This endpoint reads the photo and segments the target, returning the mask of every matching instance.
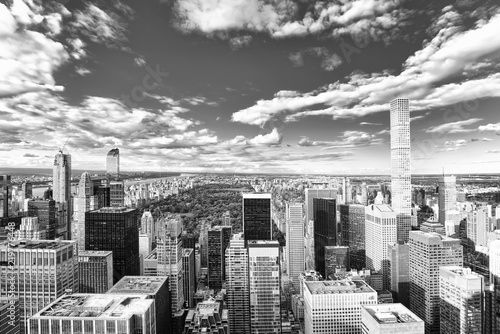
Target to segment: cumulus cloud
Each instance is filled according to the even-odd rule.
[[[333,71],[342,64],[342,59],[336,54],[331,52],[325,47],[311,47],[306,49],[295,52],[289,53],[288,57],[294,67],[304,66],[305,62],[305,58],[320,58],[320,67],[327,71]]]

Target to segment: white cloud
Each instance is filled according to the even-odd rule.
[[[425,132],[430,133],[439,133],[450,134],[465,133],[469,133],[477,130],[473,128],[465,128],[465,126],[473,125],[478,122],[482,121],[482,119],[476,118],[472,118],[472,119],[442,124],[443,125],[433,126],[425,130]]]

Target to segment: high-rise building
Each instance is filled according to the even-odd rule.
[[[151,251],[151,253],[146,256],[143,261],[143,275],[146,276],[157,276],[158,274],[158,265],[157,252],[157,248],[155,248],[155,249]]]
[[[273,333],[282,334],[281,321],[281,282],[280,259],[279,242],[268,240],[248,241],[249,273],[250,303],[251,334]]]
[[[419,231],[410,231],[409,254],[410,264],[409,268],[410,288],[410,309],[418,316],[425,321],[426,334],[436,334],[440,333],[439,294],[439,268],[443,266],[463,266],[463,250],[459,240],[443,236],[436,233],[427,233]]]
[[[456,180],[456,176],[443,176],[445,175],[439,177],[438,182],[438,194],[439,216],[439,223],[445,226],[447,221],[451,220],[450,214],[455,215],[456,211],[457,195]]]
[[[250,312],[250,297],[248,263],[248,251],[245,247],[245,241],[242,233],[234,234],[226,251],[226,278],[227,286],[226,290],[227,296],[227,302],[229,314],[229,323],[230,333],[250,334],[250,327],[251,323]]]
[[[321,275],[325,276],[325,246],[337,246],[337,234],[336,203],[336,199],[330,198],[313,198],[314,216],[314,241],[315,263],[315,270],[321,273]]]
[[[498,333],[500,330],[500,240],[495,240],[490,243],[489,254],[489,263],[491,290],[489,293],[490,297],[490,303],[491,311],[487,314],[490,325],[491,332],[486,334],[494,333]]]
[[[208,231],[210,228],[205,220],[201,222],[199,241],[200,247],[200,262],[201,268],[207,268],[208,266]]]
[[[91,211],[97,209],[94,204],[91,208],[91,199],[94,195],[94,188],[89,172],[84,172],[81,176],[78,187],[77,200],[77,209],[76,228],[73,228],[73,234],[72,239],[77,240],[78,250],[85,250],[85,216],[86,212]]]
[[[359,205],[352,204],[348,205],[339,205],[341,233],[340,245],[349,247],[350,267],[355,269],[360,270],[366,267],[365,226],[365,206]]]
[[[134,333],[149,334],[157,334],[155,324],[154,300],[150,299],[143,295],[136,295],[127,293],[121,295],[107,294],[71,294],[65,295],[56,300],[29,319],[28,328],[28,334],[57,334],[66,333],[70,334],[83,333],[122,333],[130,334]]]
[[[51,240],[55,238],[56,224],[56,210],[55,201],[51,200],[28,200],[28,215],[32,217],[38,217],[39,229],[45,231],[45,235],[47,239]]]
[[[257,194],[243,194],[243,229],[246,240],[271,240],[272,236],[271,200],[271,194],[263,194],[259,193]]]
[[[0,218],[4,218],[9,216],[9,205],[11,198],[11,176],[9,175],[0,175]]]
[[[170,276],[170,288],[172,304],[172,314],[176,313],[181,310],[184,304],[184,285],[183,252],[181,235],[183,227],[181,218],[178,216],[170,216],[165,218],[160,227],[163,237],[158,239],[157,244],[158,274],[162,276]]]
[[[296,292],[300,289],[298,278],[305,268],[304,261],[305,263],[304,248],[304,235],[303,204],[299,203],[286,203],[286,254],[287,272],[291,283]]]
[[[460,266],[448,266],[439,268],[440,276],[439,282],[440,298],[440,333],[447,333],[472,334],[482,334],[482,313],[484,286],[484,280],[483,276],[472,272],[470,268],[464,268]]]
[[[325,254],[325,278],[329,279],[330,275],[335,274],[336,270],[342,268],[347,271],[350,267],[349,260],[349,247],[343,246],[324,246]]]
[[[38,217],[21,217],[21,224],[19,228],[18,235],[17,239],[36,240],[47,240],[47,230],[41,230],[38,221]]]
[[[19,302],[17,298],[0,297],[0,333],[5,334],[20,334],[20,325]]]
[[[20,319],[20,334],[26,333],[26,327],[27,319],[56,299],[68,292],[78,292],[78,266],[74,241],[36,241],[32,242],[23,240],[19,241],[0,243],[0,258],[3,263],[9,261],[14,262],[14,267],[4,265],[0,267],[0,297],[14,297],[19,299]],[[14,278],[12,272],[16,274]]]
[[[188,311],[185,321],[184,334],[196,333],[217,334],[226,334],[230,333],[228,327],[228,311],[223,309],[223,304],[211,297],[209,299],[199,303],[198,304],[195,309]]]
[[[392,245],[388,245],[389,258],[390,264],[390,289],[395,295],[396,301],[402,304],[406,307],[410,307],[409,298],[409,245],[405,244],[401,242]]]
[[[124,207],[124,200],[125,196],[124,187],[124,182],[122,181],[111,181],[109,185],[110,189],[110,206],[113,207]]]
[[[391,143],[391,183],[392,205],[393,210],[398,214],[398,240],[408,242],[408,234],[411,229],[411,155],[410,132],[410,114],[409,99],[402,98],[398,98],[390,101]]]
[[[152,333],[161,333],[170,334],[171,330],[170,326],[171,322],[170,306],[169,277],[163,276],[154,277],[138,276],[125,276],[106,293],[109,295],[113,294],[120,295],[129,295],[127,294],[138,295],[154,301],[154,307],[152,311],[154,310],[154,316],[153,316],[155,323],[155,329]],[[134,333],[144,333],[142,332],[131,332]]]
[[[376,305],[364,305],[361,310],[362,320],[362,334],[385,334],[394,333],[417,334],[424,334],[425,330],[425,326],[424,321],[419,318],[402,304],[380,304]]]
[[[226,211],[223,215],[222,218],[222,222],[223,226],[231,226],[231,218],[230,211]]]
[[[85,249],[95,251],[113,251],[114,282],[116,282],[126,275],[139,275],[139,227],[135,209],[115,208],[102,208],[98,210],[86,212],[85,217]]]
[[[107,174],[108,174],[115,177],[119,177],[120,169],[120,157],[119,150],[120,149],[116,148],[115,149],[111,149],[107,154],[107,158],[106,162],[107,162],[106,166],[106,170]]]
[[[359,334],[361,331],[361,311],[362,305],[373,305],[377,304],[377,292],[363,281],[339,280],[341,281],[308,281],[304,282],[304,310],[305,334],[330,333]]]
[[[61,151],[59,151],[54,160],[53,175],[53,197],[54,201],[61,203],[66,202],[70,202],[71,198],[71,155],[65,154]]]
[[[337,189],[320,189],[306,188],[305,191],[305,210],[306,218],[305,216],[306,221],[304,222],[308,223],[309,221],[314,219],[314,206],[313,204],[314,198],[328,198],[337,199]]]
[[[33,184],[30,182],[23,182],[21,186],[21,188],[24,194],[24,198],[27,199],[31,199],[33,196]]]
[[[229,244],[231,237],[231,227],[223,226],[214,226],[208,232],[208,285],[211,289],[218,290],[222,289],[222,285],[225,280],[225,252]]]
[[[488,233],[491,232],[490,220],[488,216],[488,212],[487,207],[480,207],[473,211],[467,213],[467,238],[474,243],[474,246],[488,247]]]
[[[397,242],[397,215],[389,205],[371,205],[366,208],[365,234],[366,242],[366,264],[368,268],[381,272],[383,281],[383,290],[390,289],[390,267],[389,262],[390,260],[388,246]]]
[[[100,183],[98,182],[94,182],[94,195],[97,196],[98,200],[98,208],[108,207],[111,206],[110,203],[110,189],[109,182],[107,179],[103,179]]]
[[[111,251],[91,251],[79,250],[78,253],[79,275],[79,293],[106,293],[113,285],[113,256]]]
[[[194,307],[194,294],[196,291],[196,282],[195,259],[195,250],[190,248],[185,248],[183,251],[183,267],[185,275],[184,276],[184,296],[185,302],[189,308]]]

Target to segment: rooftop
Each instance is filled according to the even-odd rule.
[[[243,193],[243,199],[271,199],[271,194],[267,193]]]
[[[305,285],[311,294],[335,294],[358,293],[364,293],[377,292],[363,281],[339,280],[337,281],[306,281]]]
[[[81,257],[93,257],[91,256],[98,257],[108,257],[106,256],[112,255],[112,251],[103,251],[85,250],[81,250],[78,252],[78,256]]]
[[[98,318],[127,319],[131,317],[135,314],[141,314],[151,307],[154,302],[152,299],[147,299],[147,296],[135,295],[97,294],[75,294],[71,295],[65,295],[53,302],[32,317],[35,318],[61,318],[65,317],[72,318]]]
[[[108,291],[108,293],[119,294],[119,293],[154,294],[158,292],[161,287],[169,278],[165,276],[125,276]]]
[[[362,306],[378,323],[382,324],[401,323],[424,322],[419,318],[407,308],[401,304],[378,304],[376,305],[364,305]]]
[[[258,247],[275,246],[279,246],[279,241],[275,240],[249,240],[248,243],[248,247]]]
[[[156,248],[152,251],[150,251],[152,252],[148,254],[145,259],[157,259],[157,248]]]
[[[15,241],[10,241],[10,244],[6,241],[0,243],[0,248],[6,247],[8,245],[10,249],[44,249],[55,250],[60,249],[66,247],[70,245],[75,245],[76,241],[66,240],[17,240]]]
[[[104,207],[97,210],[91,211],[89,212],[93,213],[128,213],[134,211],[135,211],[135,209],[123,207]]]

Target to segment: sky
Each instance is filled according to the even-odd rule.
[[[409,98],[411,114],[412,170],[415,174],[460,173],[497,173],[500,169],[500,3],[496,0],[415,1],[395,0],[314,1],[304,0],[152,0],[144,1],[8,0],[0,4],[0,167],[51,167],[59,148],[72,155],[73,169],[105,170],[106,152],[113,148],[120,148],[121,170],[139,171],[330,174],[390,174],[389,102],[395,98]]]

